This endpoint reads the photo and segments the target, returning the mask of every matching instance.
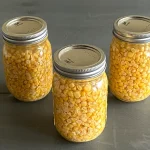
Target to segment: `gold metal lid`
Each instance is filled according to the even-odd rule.
[[[103,51],[100,49],[94,46],[88,45],[81,44],[77,45],[72,45],[68,46],[56,51],[54,55],[54,67],[57,72],[62,75],[65,76],[72,78],[79,79],[88,78],[96,76],[100,74],[104,71],[105,71],[106,65],[106,57]]]
[[[124,40],[125,41],[138,43],[149,42],[150,40],[150,19],[149,17],[141,16],[131,15],[133,16],[128,16],[117,19],[114,24],[113,30],[113,34],[120,39]]]
[[[22,16],[20,17],[14,18],[9,20],[3,24],[2,29],[3,37],[5,40],[13,43],[22,44],[37,42],[43,40],[47,35],[47,26],[46,22],[42,19],[37,17],[29,16]]]

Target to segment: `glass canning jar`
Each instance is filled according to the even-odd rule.
[[[108,84],[107,77],[105,72],[106,64],[106,60],[105,55],[102,50],[92,46],[88,45],[71,45],[55,52],[54,57],[54,66],[55,70],[53,84],[53,88],[54,118],[54,123],[58,132],[66,139],[70,141],[77,142],[84,142],[92,140],[99,136],[105,127],[106,120],[107,116],[107,95],[108,91],[107,90]]]
[[[12,95],[19,100],[27,102],[39,100],[46,96],[49,92],[51,88],[52,84],[52,56],[51,45],[48,39],[48,35],[46,22],[40,18],[36,17],[28,16],[24,16],[15,18],[9,20],[3,24],[2,29],[4,41],[3,52],[3,57],[4,69],[6,81],[7,86]]]
[[[109,81],[109,86],[113,94],[119,99],[126,102],[134,102],[143,100],[149,96],[150,94],[150,18],[142,16],[128,16],[119,19],[114,23],[114,27],[113,32],[114,36],[111,44],[110,53],[110,58]]]

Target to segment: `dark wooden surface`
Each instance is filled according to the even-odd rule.
[[[51,92],[47,97],[40,101],[33,103],[23,103],[16,100],[8,91],[5,84],[2,61],[0,58],[1,63],[0,64],[0,150],[150,150],[150,98],[142,102],[134,103],[126,103],[119,101],[109,93],[108,100],[108,119],[106,127],[104,131],[96,140],[86,143],[77,144],[75,143],[71,143],[65,140],[57,133],[53,124],[52,101],[52,97]],[[0,0],[0,26],[7,20],[13,17],[24,15],[33,15],[41,17],[47,21],[49,32],[49,37],[54,51],[68,44],[82,43],[91,44],[99,47],[104,50],[108,59],[109,53],[109,47],[112,36],[112,26],[114,21],[119,17],[127,15],[133,15],[133,14],[150,16],[150,0]],[[1,51],[2,49],[2,37],[0,40]],[[2,59],[2,50],[0,56]]]

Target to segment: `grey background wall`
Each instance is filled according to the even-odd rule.
[[[57,133],[53,124],[52,103],[52,97],[51,92],[45,99],[35,103],[23,103],[16,101],[8,91],[5,84],[2,62],[2,37],[0,43],[1,50],[0,55],[0,131],[0,150],[150,150],[150,98],[142,102],[129,104],[130,103],[124,103],[119,101],[109,93],[108,100],[108,119],[106,127],[102,135],[95,140],[91,142],[79,144],[71,143],[65,140]],[[143,15],[150,16],[150,0],[10,0],[0,0],[0,27],[7,20],[17,16],[28,15],[32,15],[41,17],[47,21],[49,33],[49,38],[53,48],[53,52],[66,45],[80,43],[92,44],[103,49],[107,56],[107,61],[108,63],[109,52],[109,48],[112,36],[112,27],[113,23],[118,17],[137,14],[138,15]]]

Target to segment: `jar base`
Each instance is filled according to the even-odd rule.
[[[119,96],[117,96],[113,93],[115,92],[112,92],[111,88],[110,90],[113,96],[117,98],[118,100],[128,103],[134,103],[138,102],[143,101],[147,98],[149,97],[149,95],[143,99],[133,100],[127,100],[119,98]]]
[[[104,126],[103,128],[100,132],[99,134],[88,140],[81,141],[73,140],[70,139],[65,137],[66,136],[62,136],[64,135],[60,133],[62,132],[58,132],[60,131],[56,128],[57,132],[61,135],[61,137],[70,142],[77,143],[84,143],[95,140],[97,138],[101,135],[105,128]],[[55,125],[55,127],[56,127],[56,126]]]
[[[28,102],[26,103],[30,102],[28,103],[33,102],[40,101],[41,100],[47,96],[51,90],[51,89],[47,92],[48,93],[43,96],[37,99],[28,100],[20,99],[13,95],[14,98],[16,98],[16,100],[23,102]]]

